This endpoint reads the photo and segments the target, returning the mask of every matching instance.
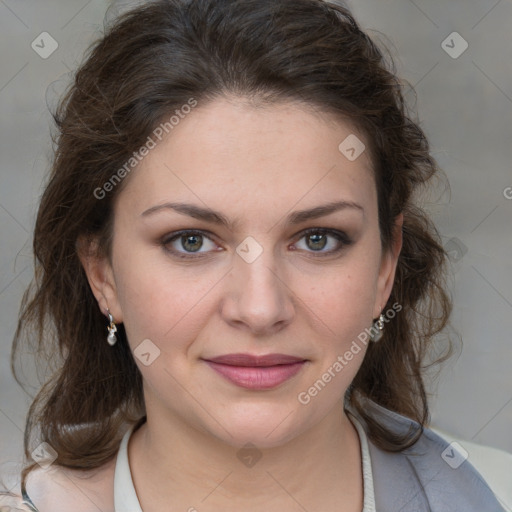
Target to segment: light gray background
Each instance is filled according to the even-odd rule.
[[[452,251],[453,265],[452,293],[455,301],[453,324],[463,338],[463,351],[447,363],[435,384],[431,384],[433,420],[436,426],[464,439],[512,451],[512,342],[512,228],[512,97],[512,0],[357,0],[348,3],[364,28],[381,32],[388,37],[379,36],[392,50],[401,75],[417,88],[419,116],[432,144],[433,152],[448,176],[451,186],[451,197],[443,196],[429,206],[445,242]],[[0,241],[0,474],[13,476],[19,467],[24,419],[29,400],[14,382],[9,369],[10,345],[15,328],[20,299],[32,276],[31,235],[38,200],[51,155],[46,91],[50,84],[60,79],[78,64],[87,45],[102,32],[107,0],[0,0],[0,90],[1,136]],[[58,43],[57,51],[44,60],[30,46],[42,32],[48,32]],[[467,51],[454,59],[442,48],[442,42],[455,30],[468,42]],[[453,36],[446,41],[455,51],[462,47]],[[47,97],[53,106],[55,94]],[[59,81],[52,89],[59,90]]]

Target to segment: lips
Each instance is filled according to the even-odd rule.
[[[306,363],[305,359],[293,356],[282,354],[271,354],[262,356],[258,356],[247,354],[230,354],[204,360],[210,367],[223,377],[232,383],[240,387],[253,390],[263,390],[275,388],[289,379],[298,373]]]
[[[207,359],[206,361],[233,366],[256,367],[267,367],[271,366],[298,363],[306,359],[283,354],[271,354],[260,356],[251,355],[251,354],[236,353],[234,354],[230,354]]]

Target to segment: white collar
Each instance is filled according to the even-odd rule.
[[[133,482],[130,469],[128,455],[128,442],[135,425],[126,432],[122,439],[118,453],[115,469],[114,482],[114,512],[143,512],[138,499]]]
[[[358,433],[361,447],[362,466],[363,478],[363,487],[364,495],[363,512],[376,512],[373,477],[370,454],[366,432],[357,417],[353,414],[348,413],[348,416]]]
[[[143,512],[134,487],[129,464],[128,453],[128,442],[135,426],[134,424],[125,434],[122,439],[118,453],[115,469],[114,482],[114,508],[115,512]],[[356,417],[350,413],[349,417],[356,428],[360,440],[362,460],[364,491],[364,499],[363,512],[376,512],[375,506],[374,489],[370,456],[367,437],[363,427]]]

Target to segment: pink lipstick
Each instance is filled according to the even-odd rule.
[[[262,390],[274,388],[286,381],[298,373],[305,364],[307,360],[293,356],[282,354],[271,354],[260,356],[239,353],[235,354],[229,354],[204,360],[209,366],[229,381],[243,388],[255,390]]]

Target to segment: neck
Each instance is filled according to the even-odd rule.
[[[148,421],[133,434],[129,444],[129,456],[132,475],[140,502],[145,511],[161,510],[170,504],[178,510],[202,511],[211,510],[294,510],[346,510],[361,510],[363,502],[362,466],[358,434],[339,404],[318,424],[284,444],[271,448],[236,448],[173,417],[154,421],[148,409]]]

